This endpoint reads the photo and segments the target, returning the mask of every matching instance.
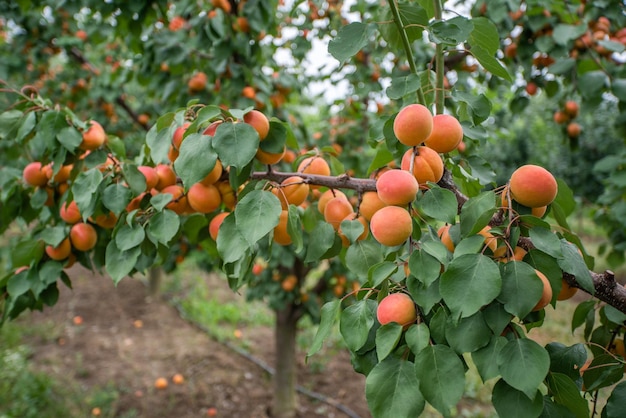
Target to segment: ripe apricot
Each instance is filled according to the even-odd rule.
[[[386,206],[377,211],[372,217],[370,224],[370,229],[373,236],[380,244],[392,247],[402,244],[410,237],[413,228],[411,216],[408,211],[401,207],[395,206]]]
[[[201,179],[201,183],[207,185],[214,184],[220,179],[223,172],[223,166],[219,158],[216,162],[214,167],[208,175],[202,180]]]
[[[43,166],[41,162],[30,162],[23,170],[23,179],[28,185],[33,186],[45,186],[51,178],[52,174],[52,170],[49,165]]]
[[[420,104],[411,104],[401,109],[394,120],[393,127],[394,134],[401,143],[408,146],[418,146],[428,138],[433,128],[433,116],[428,108]]]
[[[158,183],[159,179],[157,172],[154,167],[147,166],[137,166],[138,170],[142,173],[146,180],[146,190],[150,190],[156,187]]]
[[[578,116],[579,110],[579,106],[577,102],[573,100],[567,100],[564,106],[564,111],[569,117],[574,118]]]
[[[306,158],[302,160],[298,166],[297,171],[302,173],[315,175],[330,176],[331,172],[329,164],[320,156],[312,156]]]
[[[285,277],[281,282],[281,287],[284,291],[289,292],[293,291],[295,288],[298,282],[297,276],[292,274],[290,274]]]
[[[220,124],[224,123],[223,122],[222,120],[217,120],[213,122],[204,130],[203,135],[214,136],[215,136],[216,131]]]
[[[512,173],[509,184],[511,197],[522,205],[533,208],[549,205],[553,201],[557,194],[558,188],[556,180],[552,174],[544,168],[536,165],[523,165]]]
[[[168,384],[168,383],[167,379],[163,377],[160,377],[156,379],[154,385],[156,389],[162,390],[167,388]]]
[[[219,229],[225,217],[229,215],[229,212],[221,212],[216,215],[216,216],[212,218],[209,224],[209,233],[212,239],[215,241],[217,240]]]
[[[65,202],[61,205],[59,210],[59,214],[62,220],[69,224],[74,224],[80,221],[82,218],[81,214],[75,201]]]
[[[292,239],[287,230],[288,226],[288,211],[286,210],[281,211],[278,225],[274,228],[274,232],[273,237],[274,241],[279,244],[284,246],[292,243]]]
[[[543,291],[542,295],[540,299],[532,310],[533,311],[538,311],[542,309],[549,304],[552,299],[552,289],[549,281],[545,275],[541,271],[535,270],[536,274],[541,280],[543,284]]]
[[[270,126],[268,118],[261,112],[257,110],[252,110],[244,115],[244,122],[252,126],[257,132],[261,141],[265,139],[269,132]]]
[[[378,322],[382,325],[390,323],[396,323],[406,328],[417,320],[417,313],[414,302],[410,296],[404,293],[392,293],[382,299],[378,305],[377,312],[377,316]]]
[[[284,147],[282,152],[278,153],[272,153],[265,151],[260,148],[256,151],[255,158],[263,164],[271,165],[276,164],[281,161],[286,151],[286,147]]]
[[[495,252],[497,248],[498,244],[497,242],[497,238],[490,232],[491,228],[490,226],[485,226],[482,230],[478,232],[478,234],[483,236],[484,237],[485,245],[489,248],[490,248],[492,252]]]
[[[45,249],[46,254],[53,260],[64,260],[70,256],[71,252],[71,243],[69,237],[63,240],[58,246],[54,247],[51,245],[47,245]]]
[[[446,247],[450,252],[454,252],[455,249],[455,245],[451,237],[450,238],[449,230],[451,226],[447,224],[442,226],[438,229],[438,235],[441,241]]]
[[[370,191],[363,193],[360,205],[359,206],[359,213],[363,215],[366,220],[370,221],[375,212],[382,208],[386,206],[386,205],[379,197],[377,192]]]
[[[446,114],[438,114],[433,117],[433,125],[431,133],[424,142],[427,147],[431,148],[439,153],[447,153],[452,151],[456,148],[463,138],[463,129],[460,123],[454,116]]]
[[[569,121],[569,116],[563,111],[558,110],[554,112],[553,117],[554,122],[558,124],[563,124]]]
[[[83,132],[82,137],[83,139],[79,147],[84,150],[93,150],[98,148],[103,145],[106,141],[107,137],[104,129],[101,124],[96,121],[91,121],[88,129]]]
[[[521,247],[517,246],[513,249],[513,254],[510,253],[510,249],[507,245],[503,245],[498,247],[493,252],[493,256],[495,260],[505,263],[511,261],[522,261],[527,253],[527,251]]]
[[[567,125],[566,130],[567,134],[569,138],[575,138],[579,137],[582,131],[582,129],[581,125],[576,122],[571,122]]]
[[[283,181],[279,187],[276,187],[271,190],[273,194],[277,196],[281,203],[283,210],[287,210],[290,204],[297,206],[303,203],[306,199],[309,193],[309,185],[303,181],[302,177],[296,176],[291,176]]]
[[[206,87],[207,83],[207,75],[203,72],[197,72],[189,79],[188,84],[188,88],[191,93],[195,93],[203,91]]]
[[[246,98],[253,99],[256,97],[256,92],[254,88],[250,86],[247,86],[242,89],[242,96]]]
[[[226,181],[220,181],[215,184],[219,191],[223,202],[225,207],[231,210],[235,210],[234,209],[237,199],[234,191],[230,185],[227,179]]]
[[[111,229],[116,225],[117,221],[117,217],[114,213],[109,211],[109,212],[105,214],[101,214],[95,217],[94,222],[97,225],[105,229]]]
[[[378,197],[387,205],[393,205],[402,206],[406,205],[414,200],[419,189],[419,185],[416,179],[409,171],[398,169],[392,169],[384,172],[376,181],[376,186]]]
[[[172,143],[173,147],[177,150],[179,150],[183,140],[184,135],[191,123],[186,121],[183,125],[176,128],[172,136]]]
[[[332,225],[335,230],[338,230],[341,222],[343,220],[349,215],[353,214],[354,210],[350,202],[346,199],[340,196],[332,198],[328,201],[324,208],[324,217],[325,221]]]
[[[200,182],[192,185],[187,192],[187,200],[190,207],[195,211],[201,213],[210,213],[217,209],[221,205],[222,199],[219,190],[213,184],[206,185]]]
[[[97,233],[94,227],[87,223],[82,222],[74,224],[70,230],[70,238],[72,246],[76,249],[80,251],[88,251],[94,248],[97,242]]]
[[[182,374],[178,373],[177,373],[173,375],[172,380],[173,383],[178,385],[183,384],[185,379],[184,378]]]
[[[172,195],[172,199],[168,204],[167,202],[166,208],[171,210],[178,214],[182,214],[189,211],[189,206],[188,202],[187,197],[184,192],[184,188],[179,185],[171,185],[162,189],[160,193],[168,193]]]
[[[413,160],[413,174],[420,185],[424,186],[429,182],[437,182],[443,177],[444,167],[443,161],[438,153],[429,147],[419,146],[416,150],[417,154],[413,157],[414,151],[410,149],[406,151],[402,158],[401,164],[401,168],[410,172],[411,161]]]
[[[70,165],[63,165],[59,170],[53,177],[53,181],[56,183],[64,183],[68,181],[70,177],[71,172],[73,168],[73,164],[68,164]]]
[[[155,188],[158,190],[162,190],[166,187],[176,184],[177,177],[174,171],[170,165],[166,164],[157,164],[155,168],[156,173],[158,178],[157,184]]]
[[[332,198],[337,197],[342,197],[348,200],[346,195],[342,191],[333,189],[330,189],[325,191],[319,196],[318,201],[318,210],[323,216],[326,205]],[[371,192],[374,193],[376,192]]]
[[[566,280],[562,279],[562,284],[561,289],[558,295],[557,296],[557,300],[560,301],[569,299],[574,296],[577,292],[578,288],[569,285],[569,284]]]

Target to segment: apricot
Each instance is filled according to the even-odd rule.
[[[158,190],[162,190],[166,187],[176,184],[177,177],[174,171],[170,165],[166,164],[157,164],[155,168],[156,173],[158,178],[157,184],[155,188]]]
[[[503,245],[498,247],[493,252],[493,257],[498,261],[506,263],[510,261],[522,261],[527,253],[527,251],[521,247],[517,246],[513,249],[513,253],[511,254],[508,245]]]
[[[116,225],[118,217],[112,212],[108,212],[107,214],[101,214],[95,217],[94,222],[97,225],[105,229],[111,229]]]
[[[179,373],[173,375],[172,380],[173,383],[178,385],[183,384],[185,380],[183,375]]]
[[[84,150],[93,150],[98,148],[106,142],[107,136],[101,124],[96,121],[91,121],[89,126],[87,130],[82,133],[82,141],[79,147]]]
[[[231,210],[235,210],[234,209],[237,199],[234,191],[230,185],[227,179],[226,181],[220,181],[215,184],[219,191],[223,202],[225,207]]]
[[[297,206],[303,203],[306,199],[309,193],[309,185],[305,183],[301,177],[297,176],[292,176],[282,181],[279,187],[275,187],[271,191],[280,201],[283,210],[287,210],[290,204]]]
[[[244,122],[252,126],[257,132],[261,141],[265,139],[269,132],[270,126],[268,118],[261,112],[257,110],[252,110],[244,115]]]
[[[298,166],[297,171],[306,174],[329,176],[331,172],[329,164],[320,156],[312,156],[306,158],[302,160]]]
[[[65,202],[61,205],[59,210],[59,214],[62,220],[69,224],[74,224],[80,221],[82,217],[78,207],[75,201]]]
[[[363,193],[360,205],[359,206],[359,213],[363,215],[367,221],[370,221],[375,212],[384,207],[387,206],[379,197],[377,192],[370,191]]]
[[[94,248],[97,242],[97,233],[94,227],[87,223],[82,222],[74,224],[70,230],[70,238],[72,246],[76,249],[80,251],[88,251]]]
[[[208,175],[202,180],[201,179],[201,183],[207,185],[214,184],[221,178],[223,171],[223,166],[219,158],[216,162],[214,167]]]
[[[46,254],[52,259],[57,261],[64,260],[70,256],[72,247],[71,248],[71,243],[69,237],[63,240],[58,246],[54,247],[51,245],[47,245],[45,249]]]
[[[285,277],[281,282],[281,287],[284,291],[289,292],[293,291],[297,285],[298,283],[298,279],[296,275],[290,274]]]
[[[407,150],[402,158],[401,164],[401,168],[410,172],[411,161],[413,160],[413,174],[419,184],[424,186],[429,182],[437,183],[442,178],[444,170],[444,166],[443,161],[438,153],[434,150],[428,147],[421,146],[416,148],[416,152],[415,157],[413,149]]]
[[[414,302],[410,296],[404,293],[392,293],[381,300],[377,308],[377,316],[378,322],[382,325],[390,323],[396,323],[406,328],[417,320],[417,313]]]
[[[171,185],[162,189],[160,193],[167,193],[172,195],[172,199],[168,204],[167,202],[166,208],[171,210],[178,214],[182,214],[188,212],[190,208],[188,202],[187,197],[184,192],[184,188],[179,185]]]
[[[569,117],[574,118],[578,116],[579,110],[579,106],[577,102],[573,100],[568,100],[567,102],[566,100],[564,107],[564,111]]]
[[[23,178],[26,183],[31,186],[45,186],[51,178],[52,174],[52,170],[49,165],[43,166],[41,162],[30,162],[23,170]]]
[[[569,285],[569,284],[566,280],[562,279],[562,284],[561,289],[558,295],[557,296],[557,300],[560,301],[569,299],[574,296],[577,292],[578,288]]]
[[[151,190],[152,188],[156,188],[159,180],[159,177],[154,167],[147,166],[138,166],[137,169],[142,173],[146,180],[146,190]]]
[[[558,187],[556,180],[552,174],[544,168],[536,165],[524,165],[514,171],[510,178],[509,187],[512,198],[522,205],[533,208],[549,205],[557,195]]]
[[[542,309],[548,305],[552,299],[552,288],[549,281],[545,275],[541,271],[535,270],[536,274],[541,280],[543,284],[543,292],[541,297],[535,306],[531,311],[538,311]]]
[[[438,230],[438,235],[441,241],[446,247],[450,252],[454,252],[455,248],[455,244],[450,236],[449,231],[451,225],[442,225]]]
[[[456,148],[463,138],[463,129],[459,121],[454,116],[446,114],[438,114],[433,117],[433,125],[431,133],[424,142],[426,146],[440,153],[447,153],[452,151]]]
[[[256,151],[255,158],[263,164],[271,165],[276,164],[281,161],[286,151],[286,147],[284,147],[282,152],[278,153],[272,153],[265,151],[260,148]]]
[[[217,240],[219,229],[225,217],[229,215],[229,212],[221,212],[216,215],[216,216],[212,218],[209,224],[209,234],[214,241],[218,241]]]
[[[160,377],[156,379],[154,385],[156,389],[162,390],[167,388],[168,387],[168,383],[167,379],[163,377]]]
[[[569,121],[569,117],[568,114],[563,111],[558,110],[554,112],[553,117],[554,122],[558,124],[563,124]]]
[[[337,197],[342,197],[348,200],[346,195],[342,191],[333,189],[330,189],[325,191],[319,196],[318,201],[318,210],[323,216],[326,205],[332,198]]]
[[[214,136],[218,127],[224,121],[220,120],[219,120],[212,122],[205,130],[202,135]]]
[[[332,225],[335,230],[338,230],[341,222],[343,220],[348,216],[354,213],[354,210],[350,202],[343,197],[339,196],[331,199],[327,203],[324,208],[324,217],[325,221]]]
[[[242,96],[246,98],[253,99],[256,97],[256,92],[253,86],[245,86],[242,90]]]
[[[575,138],[579,137],[582,131],[582,129],[581,125],[575,122],[571,122],[567,125],[566,130],[567,134],[569,138]]]
[[[497,248],[497,239],[490,231],[491,227],[489,226],[485,226],[482,230],[478,232],[478,234],[483,236],[484,237],[484,241],[486,246],[491,249],[492,252],[495,252]]]
[[[203,91],[206,87],[208,79],[206,74],[203,72],[197,72],[189,79],[188,84],[188,88],[191,93],[195,93]]]
[[[402,244],[410,237],[413,228],[411,216],[408,211],[401,207],[395,206],[386,206],[377,211],[372,217],[370,223],[370,229],[373,236],[380,244],[392,247]]]
[[[417,146],[424,142],[429,136],[433,128],[433,116],[428,108],[420,104],[411,104],[401,109],[394,120],[393,127],[394,134],[401,143],[408,146]]]
[[[276,243],[284,246],[288,245],[292,243],[292,239],[288,231],[288,211],[286,210],[281,211],[278,225],[274,228],[273,239]]]
[[[398,169],[393,169],[384,172],[376,181],[377,194],[381,201],[388,205],[393,205],[402,206],[406,205],[414,200],[419,189],[419,185],[416,179],[409,171]]]
[[[59,170],[53,177],[53,181],[56,183],[63,183],[67,182],[70,178],[70,175],[73,168],[73,164],[68,164],[70,165],[63,165]]]
[[[173,147],[177,150],[179,150],[183,140],[184,135],[191,123],[186,121],[183,125],[176,128],[172,136],[172,143]]]
[[[209,213],[218,209],[222,201],[221,195],[217,187],[211,184],[207,185],[200,182],[192,185],[187,192],[187,200],[190,207],[195,211],[201,213]]]

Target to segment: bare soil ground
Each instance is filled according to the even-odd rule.
[[[110,279],[76,267],[71,273],[73,290],[62,287],[58,305],[26,317],[24,321],[35,324],[53,324],[58,328],[53,339],[36,338],[28,342],[34,351],[31,361],[36,369],[87,389],[113,387],[118,395],[111,409],[111,416],[160,418],[170,417],[185,418],[210,416],[255,418],[271,417],[270,410],[272,394],[271,377],[262,368],[210,337],[203,331],[181,318],[177,310],[165,301],[148,297],[146,285],[136,279],[123,279],[116,288]],[[347,353],[341,352],[329,360],[322,372],[316,373],[304,363],[305,352],[299,356],[299,383],[353,410],[361,417],[370,417],[364,395],[364,377],[353,371]],[[273,365],[272,329],[261,328],[243,330],[254,343],[251,354]],[[344,417],[348,416],[329,404],[300,395],[299,417]],[[155,389],[155,380],[160,377],[168,378],[168,388]],[[183,384],[174,384],[171,377],[178,372],[186,378]],[[84,412],[83,417],[92,415],[92,410]]]

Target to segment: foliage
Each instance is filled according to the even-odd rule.
[[[3,319],[13,319],[23,311],[56,304],[59,283],[72,283],[65,270],[75,259],[86,267],[105,270],[115,282],[159,264],[171,267],[191,249],[203,253],[206,268],[221,268],[233,290],[247,288],[250,298],[265,299],[276,312],[289,314],[292,324],[306,314],[321,323],[308,355],[317,353],[337,320],[355,370],[366,375],[368,404],[375,417],[419,415],[427,403],[447,417],[461,398],[470,358],[484,382],[495,380],[491,401],[502,416],[587,415],[599,391],[623,380],[626,292],[609,272],[599,274],[566,219],[575,209],[574,191],[548,173],[550,184],[532,178],[517,191],[512,181],[503,188],[481,145],[504,125],[490,122],[494,112],[521,114],[538,88],[546,93],[546,101],[567,112],[567,135],[574,144],[580,134],[572,125],[581,109],[590,114],[609,98],[623,109],[623,86],[624,16],[604,3],[555,5],[550,2],[526,2],[519,11],[507,2],[476,2],[470,16],[444,16],[440,1],[391,2],[385,7],[356,1],[349,22],[340,2],[297,2],[291,9],[272,2],[242,2],[216,2],[200,13],[192,2],[169,7],[160,3],[108,4],[99,10],[74,6],[58,11],[69,22],[61,36],[34,36],[54,29],[44,7],[25,11],[18,2],[2,11],[21,30],[6,31],[7,47],[24,50],[26,59],[78,60],[86,76],[81,92],[61,89],[64,71],[43,64],[37,89],[8,90],[10,107],[0,115],[1,148],[9,150],[1,173],[2,229],[16,221],[28,226],[11,253],[11,269],[0,281],[4,290]],[[366,193],[377,191],[376,176],[398,166],[415,174],[421,188],[404,210],[410,226],[383,227],[386,233],[407,232],[401,245],[383,246],[373,232],[376,218],[361,222]],[[456,145],[441,155],[427,147],[408,147],[398,140],[405,124],[400,111],[416,101],[461,123],[467,151]],[[327,50],[341,64],[336,74],[321,75],[321,81],[348,80],[351,97],[317,120],[305,105],[310,103],[298,88],[319,80],[305,71],[312,40],[332,37]],[[584,326],[587,345],[537,344],[526,332],[543,325],[545,309],[559,308],[561,289],[579,288],[601,299],[582,302],[573,317],[572,329]],[[609,172],[598,220],[622,225],[622,160],[615,156],[595,165],[596,172]],[[126,140],[121,122],[97,110],[81,115],[98,101],[119,103],[133,122],[148,127],[129,105],[157,115],[142,141]],[[416,321],[380,324],[380,300],[401,291],[416,303]],[[94,227],[94,246],[87,245],[60,210],[75,201],[82,222]],[[109,134],[95,147],[88,146],[89,119],[110,120]],[[548,193],[547,208],[530,208],[518,203],[526,192],[533,198]],[[31,160],[49,167],[43,183],[23,171]],[[16,55],[6,80],[20,86],[22,56]],[[295,64],[288,70],[281,69],[274,57],[288,47]],[[51,253],[69,234],[73,250],[57,260]],[[623,396],[623,386],[617,385],[605,409],[608,415]],[[110,67],[102,71],[91,62],[110,53]],[[323,211],[318,207],[328,189],[334,196]],[[125,86],[142,97],[126,102]],[[153,185],[145,167],[160,169]],[[429,165],[428,177],[419,177],[420,163]],[[304,115],[318,130],[311,133],[300,117]],[[282,36],[294,29],[300,34],[281,43]],[[537,120],[529,129],[545,129],[547,122]],[[529,162],[520,142],[519,163]],[[68,179],[55,177],[70,164]],[[98,22],[109,19],[116,23],[105,29]],[[193,195],[196,186],[207,194]]]

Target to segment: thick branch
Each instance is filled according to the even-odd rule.
[[[607,269],[605,272],[601,273],[590,272],[592,277],[595,291],[593,296],[622,312],[626,314],[626,288],[617,282],[616,282],[614,273]],[[564,273],[563,277],[571,286],[580,288],[573,275],[566,273]]]
[[[289,172],[281,172],[270,170],[265,172],[255,172],[251,174],[251,179],[260,180],[264,179],[279,183],[290,177],[295,176],[301,177],[305,183],[328,187],[334,189],[350,189],[362,193],[368,191],[376,191],[376,179],[370,179],[354,178],[344,174],[337,176],[328,176]]]

